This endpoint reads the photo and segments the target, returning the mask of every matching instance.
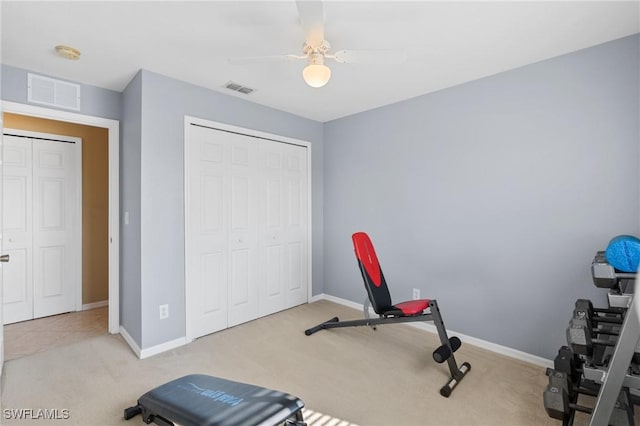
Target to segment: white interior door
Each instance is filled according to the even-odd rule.
[[[73,311],[76,307],[76,296],[80,281],[79,267],[80,261],[77,251],[77,224],[82,222],[78,214],[78,195],[76,163],[77,145],[73,143],[48,141],[33,139],[33,146],[33,271],[33,313],[35,318]]]
[[[227,327],[227,267],[228,263],[227,242],[228,191],[229,145],[210,131],[200,127],[188,126],[186,169],[188,174],[186,182],[186,202],[188,206],[186,220],[186,279],[190,286],[190,308],[189,317],[193,339],[223,329]]]
[[[3,237],[2,233],[3,213],[2,197],[3,179],[3,137],[0,133],[0,257],[0,318],[3,318],[3,287],[2,270],[3,264],[9,261],[11,259],[3,252]],[[0,323],[0,379],[3,371],[4,353],[4,327]],[[2,111],[0,107],[0,125],[2,122]]]
[[[263,178],[260,196],[262,216],[260,226],[260,268],[263,279],[260,288],[260,315],[265,316],[284,309],[286,305],[284,292],[285,266],[285,244],[283,244],[284,217],[283,213],[286,207],[286,201],[283,189],[283,150],[286,145],[278,143],[265,143],[260,144],[259,148],[261,167]]]
[[[306,302],[308,283],[308,173],[306,148],[240,133],[235,130],[214,129],[185,122],[185,141],[185,236],[187,316],[187,337],[192,339]]]
[[[288,144],[283,147],[284,166],[283,175],[285,199],[282,241],[286,244],[285,253],[285,269],[286,275],[283,280],[285,297],[285,306],[289,308],[306,302],[308,285],[308,212],[307,153],[304,147]]]
[[[5,253],[9,255],[11,262],[2,268],[3,281],[3,312],[4,324],[33,319],[33,249],[32,244],[33,238],[32,175],[32,145],[31,140],[20,137],[4,135],[4,154],[3,199],[4,212],[2,225]]]
[[[230,146],[230,203],[228,244],[229,262],[228,291],[228,327],[249,321],[258,317],[258,290],[259,282],[258,259],[258,185],[259,181],[258,170],[258,157],[254,138],[242,135],[221,132],[220,137],[226,139]]]
[[[12,259],[2,270],[3,278],[3,320],[5,324],[77,310],[81,291],[81,253],[80,232],[81,216],[80,187],[80,139],[10,130],[9,133],[30,135],[34,137],[4,135],[4,145],[5,157],[2,202],[6,210],[3,216],[4,244],[6,252]]]
[[[266,141],[260,145],[260,152],[263,180],[261,191],[261,209],[264,213],[260,226],[261,275],[263,279],[260,289],[260,315],[266,315],[307,302],[308,274],[308,227],[308,214],[307,155],[306,148],[296,145]]]

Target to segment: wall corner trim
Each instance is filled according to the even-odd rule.
[[[123,326],[120,326],[120,328],[119,332],[125,341],[136,355],[139,358],[141,358],[141,350],[140,348],[135,341],[126,330]]]
[[[135,341],[122,325],[120,328],[120,334],[139,359],[144,359],[176,348],[185,345],[187,342],[185,337],[178,338],[149,348],[141,349]]]
[[[502,355],[539,366],[545,368],[553,368],[553,361],[548,359],[531,354],[515,349],[463,334],[447,329],[447,334],[457,336],[465,343]],[[316,302],[320,300],[325,300],[346,306],[358,310],[362,313],[364,305],[353,302],[348,300],[325,294],[312,296],[310,303]],[[430,323],[417,322],[415,323],[407,323],[402,325],[409,326],[430,332],[437,335],[437,331],[434,325]]]

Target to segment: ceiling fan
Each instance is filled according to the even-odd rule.
[[[306,39],[303,45],[302,54],[293,54],[269,56],[243,57],[228,58],[229,64],[238,65],[266,62],[291,62],[301,60],[307,60],[307,65],[303,70],[303,79],[310,86],[316,88],[324,86],[329,80],[331,76],[331,70],[325,63],[326,58],[341,63],[361,63],[370,64],[401,63],[406,60],[406,54],[404,50],[342,50],[331,53],[331,46],[324,36],[324,22],[323,5],[321,1],[314,1],[296,0],[297,7],[301,25],[306,35]]]

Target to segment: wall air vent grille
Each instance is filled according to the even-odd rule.
[[[34,74],[28,73],[28,87],[27,93],[29,102],[50,106],[78,111],[80,110],[80,85],[50,78]]]
[[[231,81],[224,85],[225,88],[241,93],[246,95],[250,94],[256,90],[239,84]]]

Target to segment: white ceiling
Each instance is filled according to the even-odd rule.
[[[470,2],[325,1],[325,37],[335,49],[406,49],[409,58],[401,65],[373,65],[329,63],[333,77],[325,87],[318,89],[309,88],[300,76],[305,62],[229,65],[227,57],[300,53],[305,36],[299,24],[295,1],[175,2],[162,1],[40,2],[2,0],[1,6],[2,63],[69,80],[121,91],[141,68],[322,122],[403,100],[640,32],[640,1]],[[58,44],[68,44],[83,52],[80,61],[69,61],[56,56],[53,47]],[[250,95],[238,94],[222,87],[229,80],[257,89]]]

